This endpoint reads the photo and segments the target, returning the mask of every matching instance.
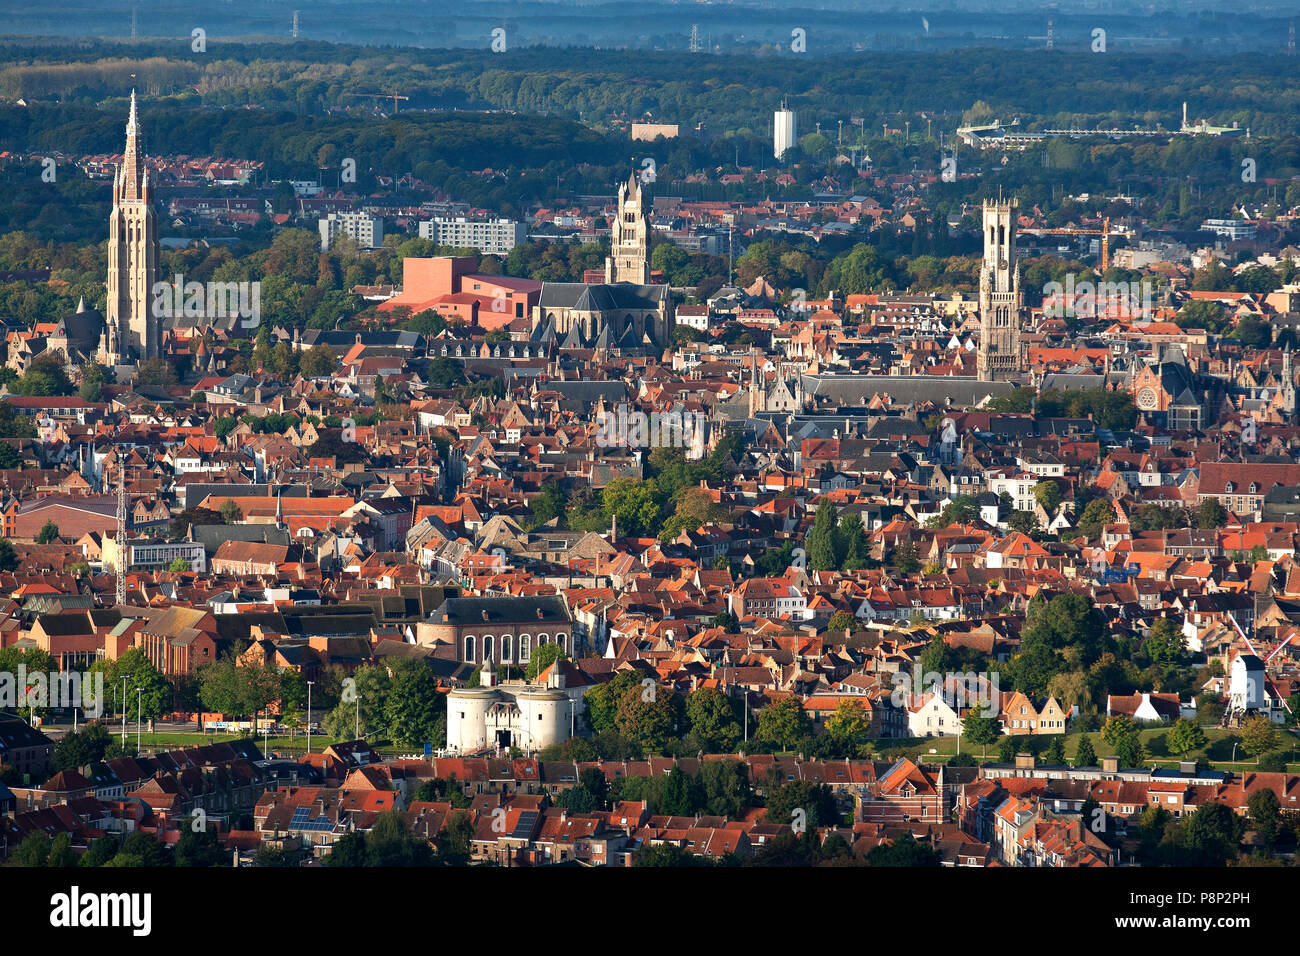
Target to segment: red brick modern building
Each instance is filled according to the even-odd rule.
[[[380,311],[389,312],[400,307],[409,308],[412,315],[430,309],[447,319],[456,318],[490,331],[508,325],[514,320],[531,316],[533,307],[539,302],[542,283],[522,278],[476,274],[471,271],[477,263],[476,257],[406,258],[403,262],[403,292],[379,306]]]

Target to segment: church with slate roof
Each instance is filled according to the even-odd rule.
[[[590,349],[611,353],[658,353],[668,346],[674,324],[673,302],[668,284],[651,284],[648,251],[648,231],[641,187],[634,171],[619,189],[616,215],[611,227],[611,255],[607,258],[604,284],[568,283],[543,283],[538,304],[533,307],[531,340],[564,349]]]

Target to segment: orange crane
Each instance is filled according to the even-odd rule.
[[[1103,219],[1101,229],[1073,228],[1029,228],[1021,229],[1021,233],[1041,235],[1095,235],[1101,237],[1100,272],[1104,274],[1108,269],[1110,264],[1109,251],[1109,236],[1114,235],[1122,235],[1122,233],[1111,230],[1109,216]]]
[[[379,99],[392,99],[394,103],[394,114],[398,113],[398,100],[406,101],[410,100],[408,96],[394,92],[392,93],[353,93],[347,94],[353,96],[374,98]]]

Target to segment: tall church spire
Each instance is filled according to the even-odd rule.
[[[642,191],[634,168],[627,182],[619,187],[614,219],[611,225],[611,254],[606,261],[606,282],[610,284],[616,283],[649,284],[650,274],[648,255],[648,232],[642,200]]]
[[[146,175],[135,93],[133,89],[131,97],[130,112],[126,130],[126,142],[123,161],[123,172],[119,200],[143,200]]]
[[[133,89],[125,134],[126,140],[122,163],[114,180],[113,203],[109,226],[107,297],[104,332],[100,344],[101,359],[108,364],[114,365],[161,356],[162,321],[152,308],[158,268],[159,248],[152,190],[146,168],[136,97]]]
[[[977,374],[980,381],[1003,381],[1017,377],[1023,368],[1020,346],[1020,326],[1022,307],[1019,267],[1016,258],[1017,200],[1013,199],[986,200],[983,205],[984,254],[980,277],[979,305],[980,319],[980,340],[977,358]]]

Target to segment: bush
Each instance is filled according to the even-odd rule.
[[[1269,753],[1259,758],[1258,765],[1259,772],[1265,772],[1286,773],[1286,761],[1284,757],[1281,753]]]

